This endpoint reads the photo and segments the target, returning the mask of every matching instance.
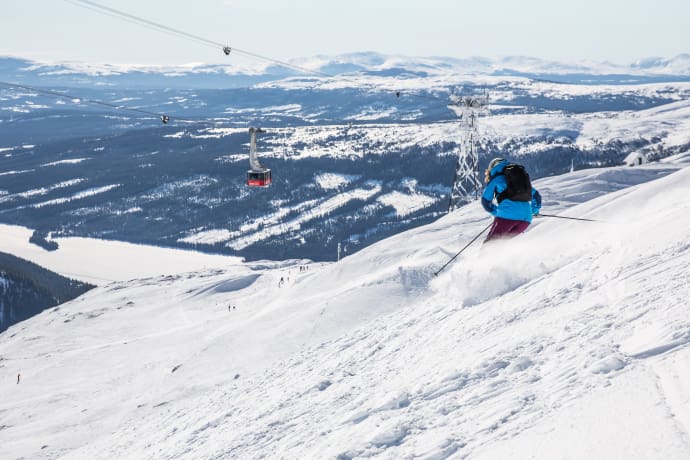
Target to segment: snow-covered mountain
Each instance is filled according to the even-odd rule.
[[[108,75],[96,72],[84,80],[51,80],[53,73],[30,66],[43,86],[74,97],[60,98],[26,88],[0,88],[0,222],[31,227],[53,236],[87,236],[237,255],[251,260],[301,258],[323,261],[335,260],[338,243],[350,254],[388,236],[430,222],[446,212],[462,134],[456,113],[447,106],[450,94],[486,90],[491,96],[490,114],[480,119],[480,169],[495,155],[525,163],[535,179],[575,169],[620,164],[627,155],[637,151],[657,160],[690,149],[690,83],[679,79],[662,83],[639,83],[645,79],[586,73],[578,84],[488,72],[483,74],[460,70],[464,64],[363,54],[343,57],[331,72],[350,71],[353,62],[369,70],[334,79],[289,75],[234,89],[194,89],[205,85],[203,77],[178,68],[192,90],[163,86],[146,89],[126,89],[108,84]],[[263,126],[268,132],[259,139],[259,156],[273,171],[273,186],[267,191],[246,188],[248,126]],[[85,103],[84,98],[172,116],[165,126],[158,117]],[[323,69],[337,61],[329,58],[316,58],[299,64]],[[136,78],[135,71],[118,74],[117,78]],[[166,80],[152,79],[153,84],[167,85]],[[400,88],[400,98],[388,89]]]
[[[473,75],[504,76],[519,76],[533,78],[553,78],[562,82],[651,82],[689,80],[690,76],[690,54],[683,54],[670,58],[653,57],[639,60],[628,65],[618,65],[606,62],[582,62],[568,63],[521,56],[511,56],[500,58],[468,57],[463,59],[447,57],[418,57],[387,55],[371,52],[361,52],[334,56],[317,56],[298,58],[288,61],[292,68],[278,66],[270,62],[260,61],[238,62],[229,56],[227,65],[194,63],[178,66],[163,66],[88,64],[79,62],[37,62],[15,57],[0,57],[0,74],[17,83],[46,84],[57,86],[91,86],[169,88],[224,88],[241,87],[298,76],[310,76],[309,72],[332,75],[357,74],[373,78],[380,76],[401,78],[422,77],[466,78]]]
[[[476,202],[431,223],[380,241],[336,263],[312,263],[302,260],[245,264],[236,259],[192,254],[174,250],[157,266],[152,253],[166,250],[84,239],[59,239],[60,251],[46,252],[25,242],[30,230],[4,227],[0,248],[59,272],[108,278],[87,294],[0,333],[0,444],[6,458],[133,458],[446,459],[538,458],[685,459],[690,451],[690,328],[687,299],[690,294],[690,207],[690,157],[687,153],[639,167],[588,169],[535,181],[544,198],[543,213],[596,219],[595,223],[544,217],[537,219],[525,235],[506,243],[471,247],[436,278],[432,274],[491,222]],[[99,256],[104,247],[115,244],[112,258]],[[187,259],[186,269],[172,262]]]

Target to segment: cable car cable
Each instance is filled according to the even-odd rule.
[[[442,102],[445,106],[453,104],[437,96],[420,94],[398,90],[393,90],[343,77],[338,76],[317,70],[310,69],[249,51],[234,47],[171,27],[122,11],[88,0],[64,0],[70,4],[113,17],[140,24],[157,31],[169,33],[201,43],[216,48],[221,48],[227,56],[233,52],[257,59],[269,62],[307,74],[316,75],[349,83],[355,86],[393,93],[398,98],[403,95]]]
[[[204,125],[215,128],[219,127],[225,123],[224,121],[213,121],[209,118],[193,119],[171,116],[142,109],[114,104],[61,92],[38,88],[28,85],[11,82],[0,81],[0,85],[10,88],[17,88],[45,95],[76,101],[77,104],[82,103],[87,103],[101,106],[116,110],[134,112],[159,118],[165,125],[170,121],[177,121],[191,124]],[[386,128],[391,126],[369,125],[352,125],[347,128],[349,129],[370,130]],[[317,126],[310,124],[305,125],[300,125],[286,126],[286,128],[296,129],[303,128],[313,128]],[[433,123],[438,124],[455,123],[455,120],[440,120]],[[405,126],[405,123],[399,123],[395,126]],[[323,125],[323,127],[330,126],[332,127],[340,125]]]
[[[157,32],[161,32],[169,35],[174,36],[179,38],[179,34],[173,31],[165,30],[155,26],[146,24],[139,21],[135,19],[112,13],[107,11],[92,7],[86,4],[78,3],[78,0],[65,0],[66,2],[78,7],[84,8],[94,12],[108,16],[112,18],[123,20],[129,23],[142,26],[149,29]],[[205,41],[200,41],[201,44],[208,45]],[[216,49],[216,44],[212,46]]]
[[[216,48],[225,46],[224,44],[213,41],[197,35],[193,34],[130,14],[89,0],[64,0],[73,5],[83,7],[93,11],[113,17],[124,19],[130,22],[148,26],[154,30],[164,31],[196,41]]]
[[[217,126],[219,124],[203,120],[194,120],[171,116],[142,109],[124,106],[76,96],[66,93],[43,89],[36,88],[31,86],[15,83],[0,81],[0,84],[9,88],[18,88],[40,94],[52,96],[60,98],[69,99],[77,103],[85,102],[93,105],[97,105],[113,109],[134,112],[158,118],[166,125],[172,119],[183,122],[208,125],[213,126]]]
[[[167,115],[141,109],[104,102],[93,99],[74,96],[68,93],[36,88],[32,86],[8,82],[0,81],[0,85],[7,87],[11,90],[21,89],[39,94],[46,95],[59,98],[68,99],[78,104],[83,102],[105,107],[116,110],[122,110],[139,113],[158,118],[165,124],[169,123],[170,117]],[[255,137],[256,133],[261,133],[266,131],[259,129],[251,128],[249,132],[252,136],[250,150],[250,164],[251,168],[247,175],[247,186],[269,187],[272,182],[272,177],[271,170],[262,166],[256,157],[256,144]],[[219,122],[212,123],[204,120],[193,120],[175,117],[175,120],[185,122],[210,126],[218,128]],[[359,129],[371,129],[380,127],[364,127],[360,126]],[[309,125],[301,127],[313,127],[313,125]]]

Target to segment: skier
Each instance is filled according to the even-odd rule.
[[[19,372],[17,375],[17,382],[15,383],[19,384],[20,382],[21,375]]]
[[[529,177],[523,166],[510,163],[502,158],[494,158],[490,163],[485,174],[485,181],[487,185],[482,195],[482,207],[495,218],[485,242],[501,238],[510,238],[524,232],[530,224],[533,216],[539,215],[541,204],[541,196],[537,190],[532,187]]]

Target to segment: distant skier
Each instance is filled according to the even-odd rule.
[[[530,224],[533,216],[539,215],[542,199],[538,191],[532,187],[530,179],[523,166],[510,163],[502,158],[494,158],[490,163],[485,173],[485,181],[487,185],[482,196],[482,205],[486,211],[492,214],[495,218],[485,242],[501,238],[510,238],[524,232]]]
[[[17,382],[15,383],[19,384],[20,382],[21,375],[19,372],[17,376]]]

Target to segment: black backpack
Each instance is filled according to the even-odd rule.
[[[505,199],[510,199],[511,201],[526,202],[531,202],[532,198],[532,188],[529,176],[525,169],[522,165],[514,164],[507,164],[500,175],[504,175],[507,183],[507,189],[497,195],[497,200],[499,204]]]

